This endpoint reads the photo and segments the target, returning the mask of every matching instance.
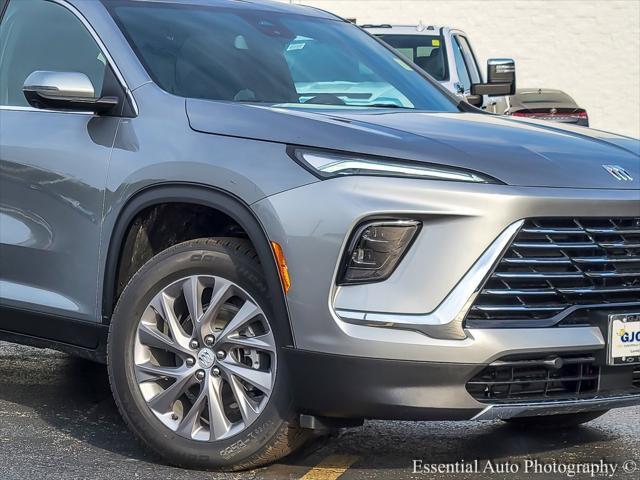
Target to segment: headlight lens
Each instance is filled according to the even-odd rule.
[[[420,222],[413,220],[389,220],[387,221],[373,221],[365,223],[355,230],[344,255],[343,266],[338,279],[338,284],[343,285],[347,284],[370,283],[386,280],[393,272],[413,241],[421,226]]]
[[[324,178],[348,175],[368,175],[391,176],[467,182],[478,183],[499,183],[494,179],[479,173],[451,167],[431,166],[414,162],[393,160],[382,158],[374,158],[355,155],[300,149],[293,149],[292,154],[296,160],[300,162],[317,175]]]

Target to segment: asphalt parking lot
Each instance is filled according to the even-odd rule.
[[[57,352],[29,348],[0,342],[0,479],[27,479],[214,479],[221,478],[274,479],[340,479],[465,478],[567,478],[566,474],[541,471],[543,465],[588,463],[604,461],[618,465],[613,478],[637,479],[638,471],[632,473],[633,460],[640,468],[640,408],[629,408],[615,411],[579,429],[559,433],[521,432],[498,422],[477,423],[371,422],[332,438],[317,441],[298,454],[270,467],[234,475],[183,470],[165,465],[138,445],[126,429],[111,398],[104,367]],[[466,473],[439,475],[413,472],[413,459],[420,459],[425,463],[451,463],[478,460],[482,469],[490,459],[496,468],[506,460],[519,467],[519,473],[474,474]],[[524,475],[525,460],[538,460],[540,474]],[[572,478],[592,478],[590,474],[579,474]]]

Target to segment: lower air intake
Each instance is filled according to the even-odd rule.
[[[597,393],[600,370],[595,364],[595,357],[590,354],[573,354],[573,355],[534,357],[512,356],[504,358],[491,364],[465,384],[467,391],[478,401],[488,403],[531,401],[539,401],[547,399],[560,399],[583,398]]]

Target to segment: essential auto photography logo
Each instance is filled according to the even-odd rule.
[[[618,476],[637,474],[640,469],[640,463],[634,460],[627,460],[621,463],[609,462],[603,459],[596,462],[577,463],[560,462],[553,460],[542,460],[529,458],[518,462],[489,460],[481,460],[477,459],[468,461],[462,460],[450,463],[433,463],[420,459],[414,459],[412,465],[412,474],[435,475],[440,476],[458,474],[478,475],[482,477],[493,475],[528,475],[532,476],[539,475],[572,478],[578,476],[582,478],[588,477],[593,478],[611,478]]]

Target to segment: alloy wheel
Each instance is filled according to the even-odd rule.
[[[204,275],[194,275],[174,282],[155,295],[145,310],[138,324],[134,347],[134,373],[139,389],[150,410],[168,428],[185,438],[201,441],[215,441],[231,437],[243,431],[257,419],[269,400],[276,377],[276,346],[274,336],[266,316],[255,300],[241,287],[221,277]]]

